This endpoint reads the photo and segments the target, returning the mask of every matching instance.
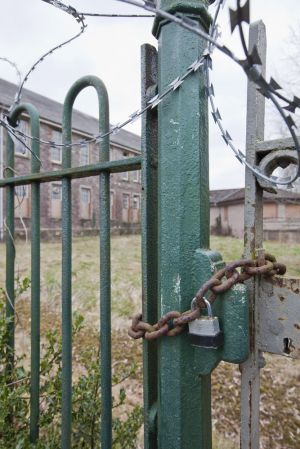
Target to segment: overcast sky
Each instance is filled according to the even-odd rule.
[[[121,122],[140,107],[140,45],[147,42],[156,45],[156,39],[151,35],[152,19],[87,18],[88,27],[83,36],[63,49],[56,52],[45,60],[33,74],[25,87],[56,100],[62,102],[69,87],[75,80],[84,75],[91,74],[99,76],[106,84],[110,99],[110,123]],[[23,74],[49,48],[77,32],[79,27],[73,18],[40,0],[1,0],[0,55],[8,58],[17,63]],[[268,42],[268,72],[280,80],[285,69],[289,52],[288,45],[291,28],[300,29],[300,0],[251,0],[251,21],[262,19],[267,26]],[[240,68],[222,55],[215,53],[213,79],[215,87],[216,99],[226,127],[239,147],[244,151],[246,88],[246,79]],[[211,125],[210,140],[210,188],[232,188],[244,186],[244,169],[226,146],[217,129]],[[144,11],[115,0],[68,0],[79,11],[109,13],[145,13]],[[242,55],[238,34],[230,35],[228,6],[235,6],[237,0],[228,0],[220,18],[222,30],[222,41],[237,53]],[[96,116],[97,112],[95,93],[87,92],[81,94],[76,103],[76,108],[89,114]],[[16,75],[10,67],[0,61],[0,77],[16,83]],[[126,128],[130,131],[140,133],[140,122]],[[268,137],[271,128],[267,127]]]

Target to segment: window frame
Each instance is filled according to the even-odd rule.
[[[122,172],[122,173],[121,177],[123,181],[129,181],[129,173],[127,170],[126,172]],[[125,150],[123,150],[122,155],[122,159],[127,159],[129,157],[129,153]]]
[[[115,207],[114,209],[115,203],[115,192],[114,190],[110,190],[110,219],[113,220],[115,219]]]
[[[55,182],[51,183],[50,197],[52,203],[53,200],[54,201],[58,201],[62,202],[62,184],[57,182]],[[59,188],[60,194],[60,198],[54,198],[53,195],[53,189],[55,186]]]
[[[141,195],[139,194],[133,194],[132,197],[132,209],[135,210],[140,210],[141,208]],[[135,198],[139,199],[138,200],[138,207],[135,207]]]
[[[18,139],[14,146],[14,155],[18,157],[27,158],[28,160],[30,151],[25,147],[25,152],[20,152],[16,150],[21,147],[21,143]],[[18,129],[24,133],[25,135],[29,135],[30,134],[29,125],[29,121],[24,119],[20,119],[17,129]],[[25,137],[24,141],[27,146],[31,145],[30,144],[29,139]],[[20,135],[17,135],[22,139],[24,138]]]
[[[79,158],[79,165],[82,166],[89,165],[90,163],[90,146],[89,142],[85,142],[87,143],[83,143],[80,145]],[[87,162],[85,163],[82,162],[82,150],[83,148],[87,148]]]
[[[91,205],[92,201],[92,197],[91,192],[92,194],[91,190],[92,191],[91,187],[82,185],[80,187],[80,203],[85,204]],[[84,190],[89,192],[89,201],[87,202],[83,201],[82,198],[82,193]]]
[[[140,182],[140,175],[139,177],[140,170],[134,170],[132,173],[132,178],[133,182],[138,183]]]
[[[130,194],[125,192],[122,192],[122,209],[127,210],[131,209],[130,208]],[[125,196],[128,200],[127,205],[127,207],[124,207],[124,200]]]
[[[29,198],[29,186],[27,185],[19,185],[14,187],[14,195],[17,199],[18,201],[22,201]],[[22,188],[24,193],[26,194],[22,195],[21,195],[16,191],[21,188]]]
[[[52,145],[50,148],[51,153],[50,156],[51,163],[62,165],[62,147],[57,147]],[[57,129],[52,129],[52,132],[53,142],[57,143],[61,143],[62,141],[62,131],[61,131]],[[57,151],[59,151],[60,157],[60,159],[55,159],[53,156],[53,152],[54,148]],[[57,136],[59,135],[60,137]]]

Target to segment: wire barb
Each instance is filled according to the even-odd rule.
[[[80,32],[63,42],[56,46],[52,48],[44,54],[34,63],[26,74],[19,87],[13,104],[11,108],[15,105],[19,103],[21,99],[23,87],[28,80],[30,76],[39,64],[43,62],[45,58],[52,54],[57,50],[61,48],[70,43],[81,36],[84,32],[87,26],[85,22],[85,17],[76,11],[76,9],[69,5],[65,5],[65,4],[57,0],[42,0],[44,2],[56,7],[61,10],[73,16],[77,22],[81,25]]]

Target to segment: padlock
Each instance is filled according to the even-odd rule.
[[[189,334],[188,332],[189,339],[192,345],[200,347],[213,349],[217,349],[223,345],[224,341],[224,334],[220,329],[218,317],[214,317],[212,313],[212,309],[211,304],[206,298],[203,298],[207,308],[208,316],[201,316],[193,321],[189,323]],[[195,306],[196,302],[196,298],[192,299],[191,309],[193,310]]]

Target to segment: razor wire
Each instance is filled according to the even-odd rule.
[[[171,21],[205,39],[208,41],[208,54],[210,46],[216,48],[235,62],[243,69],[248,78],[257,85],[257,89],[268,99],[272,102],[284,121],[289,130],[294,142],[298,160],[297,170],[294,177],[281,178],[274,176],[267,176],[262,172],[258,166],[253,166],[247,162],[245,155],[233,145],[230,134],[223,127],[221,121],[221,115],[218,109],[213,110],[213,116],[215,121],[218,125],[222,135],[226,143],[234,152],[239,161],[250,169],[256,177],[260,178],[276,186],[283,185],[290,187],[300,174],[300,146],[299,141],[294,129],[296,125],[291,115],[286,115],[284,110],[293,113],[300,107],[300,99],[295,96],[290,100],[278,92],[282,88],[271,76],[270,83],[263,77],[261,67],[262,65],[256,45],[252,50],[251,55],[248,51],[242,25],[244,23],[250,24],[250,0],[246,1],[242,8],[240,0],[237,0],[237,10],[229,9],[231,26],[231,33],[238,27],[245,56],[244,60],[238,59],[227,46],[219,44],[214,38],[201,29],[197,21],[184,16],[183,14],[172,14],[157,7],[153,1],[145,0],[118,0],[118,1],[139,7],[151,12],[164,19]],[[217,9],[225,4],[225,0],[218,0]],[[280,106],[279,99],[287,103],[285,107]],[[207,68],[212,69],[212,62],[211,57]]]
[[[109,18],[153,18],[156,16],[154,15],[146,14],[148,15],[139,14],[111,14],[97,13],[81,12],[79,13],[85,17],[90,17]]]
[[[0,61],[6,62],[8,64],[14,69],[18,80],[18,86],[21,86],[22,80],[22,74],[17,64],[9,59],[9,58],[4,57],[0,57]]]
[[[30,149],[21,138],[39,142],[42,144],[48,145],[59,148],[70,148],[96,142],[97,143],[110,135],[113,135],[117,133],[123,128],[139,119],[146,111],[153,109],[168,95],[178,89],[191,74],[197,71],[202,67],[204,67],[206,59],[208,55],[207,48],[201,56],[192,63],[186,70],[183,75],[179,76],[171,82],[163,92],[154,96],[153,98],[149,100],[144,108],[140,109],[129,115],[129,116],[126,120],[111,127],[111,129],[104,133],[97,134],[91,138],[65,144],[39,138],[33,137],[16,128],[9,124],[7,117],[5,121],[0,119],[0,125],[4,126],[10,134],[19,141],[23,143],[26,149],[30,151]],[[55,6],[65,11],[69,8],[73,13],[74,7],[68,7],[61,2],[58,2],[54,0],[42,0]],[[76,17],[81,17],[84,15],[90,15],[93,13],[80,13],[76,12]],[[211,32],[212,36],[215,35],[215,27],[211,27]],[[214,21],[216,24],[217,17],[215,17]],[[152,17],[154,16],[147,15],[147,17]],[[23,86],[21,88],[22,91]]]
[[[17,91],[14,102],[11,107],[12,108],[20,102],[22,92],[24,85],[28,80],[29,77],[39,64],[43,62],[45,58],[52,54],[57,50],[61,48],[70,43],[81,36],[84,32],[87,26],[84,16],[78,13],[72,6],[68,6],[61,2],[57,0],[41,0],[58,8],[63,11],[74,17],[76,21],[80,24],[80,30],[77,34],[57,45],[53,47],[41,56],[30,68],[21,82]]]
[[[30,151],[30,149],[21,138],[39,142],[42,144],[48,145],[59,148],[70,148],[96,142],[97,144],[107,136],[117,134],[121,129],[137,120],[146,112],[151,109],[153,109],[166,97],[171,93],[178,89],[189,76],[204,66],[206,60],[210,53],[205,49],[202,55],[191,64],[186,70],[184,74],[173,80],[161,94],[158,94],[148,101],[145,107],[134,112],[123,122],[119,123],[114,126],[107,132],[98,134],[88,139],[80,140],[76,142],[65,144],[34,137],[25,133],[9,124],[7,117],[6,121],[0,120],[0,125],[4,126],[10,134],[19,141],[23,143],[26,149]],[[220,7],[218,8],[213,22],[215,25],[211,27],[210,33],[212,37],[216,37],[216,26]],[[64,11],[69,8],[61,2],[57,2],[53,0],[43,0],[56,6]],[[83,14],[93,14],[91,13],[77,13],[77,17]],[[69,7],[72,11],[75,8]],[[221,0],[220,5],[223,3]]]
[[[225,5],[225,0],[218,0],[216,13],[209,34],[205,33],[199,26],[198,22],[181,14],[172,14],[157,7],[153,1],[145,0],[117,0],[125,3],[142,8],[160,17],[171,21],[203,38],[208,42],[208,46],[199,59],[192,64],[182,76],[178,77],[170,83],[162,94],[158,94],[148,101],[147,106],[134,112],[127,120],[114,126],[107,132],[96,135],[90,139],[86,139],[78,142],[64,144],[33,138],[14,128],[7,122],[1,120],[0,125],[5,126],[9,133],[33,140],[38,140],[42,143],[52,146],[70,148],[74,146],[94,142],[98,143],[108,135],[115,134],[127,125],[135,121],[148,110],[155,107],[169,94],[177,90],[188,76],[204,65],[207,75],[207,91],[212,109],[212,114],[215,122],[218,126],[225,142],[234,152],[238,160],[247,167],[258,177],[275,185],[285,185],[290,186],[300,176],[300,145],[294,129],[296,125],[291,115],[286,115],[284,110],[294,113],[300,105],[300,99],[295,96],[291,101],[277,91],[282,88],[272,77],[269,83],[264,79],[260,66],[262,65],[256,46],[249,55],[243,30],[242,23],[250,23],[250,0],[247,0],[242,8],[239,0],[237,0],[237,10],[229,9],[232,32],[238,27],[243,49],[245,54],[245,60],[238,59],[226,45],[219,44],[218,39],[220,35],[217,23],[217,18],[221,7]],[[294,177],[282,178],[274,176],[267,177],[259,168],[248,163],[244,154],[234,146],[232,139],[228,131],[223,128],[221,121],[221,115],[214,102],[214,87],[209,81],[209,72],[212,68],[211,52],[216,48],[242,67],[248,78],[256,84],[259,91],[268,99],[272,101],[288,128],[294,141],[298,159],[298,166]],[[80,33],[54,48],[60,48],[81,35],[85,31],[84,13],[79,13],[72,6],[68,6],[57,0],[42,0],[74,16],[81,25]],[[27,74],[18,92],[18,100],[20,99],[22,88],[28,77],[35,68],[46,56],[55,50],[51,50],[39,59]],[[279,99],[287,103],[285,107],[280,106]],[[90,16],[95,13],[85,13]]]

